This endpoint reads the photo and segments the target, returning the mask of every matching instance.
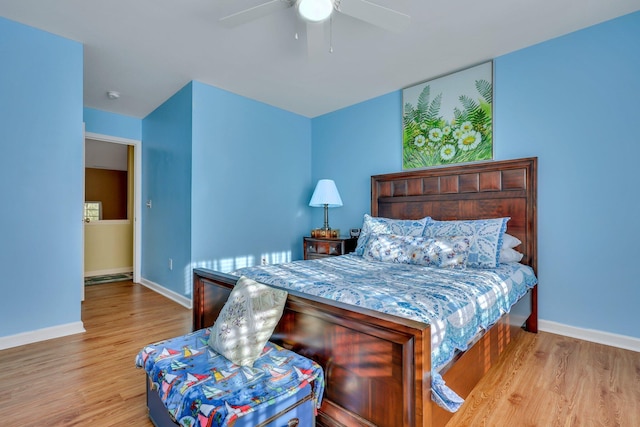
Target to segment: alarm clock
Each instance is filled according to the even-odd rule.
[[[353,228],[351,229],[350,230],[350,236],[353,238],[358,238],[361,230],[358,228]]]

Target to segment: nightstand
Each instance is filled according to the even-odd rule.
[[[336,238],[320,238],[304,237],[303,242],[304,258],[305,260],[316,259],[331,256],[337,256],[346,254],[354,251],[357,244],[357,238],[344,237]]]

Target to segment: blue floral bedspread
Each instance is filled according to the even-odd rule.
[[[454,358],[456,350],[466,350],[476,335],[491,326],[519,300],[538,281],[530,267],[518,263],[500,264],[496,269],[446,269],[366,260],[354,253],[343,256],[244,268],[231,273],[235,275],[242,275],[263,283],[318,296],[430,324],[431,328],[433,378],[438,380],[437,388],[442,388],[438,371]],[[453,411],[458,405],[452,404],[448,409]],[[443,388],[443,395],[451,391]]]
[[[172,418],[185,427],[232,425],[239,418],[263,407],[275,404],[296,393],[311,383],[317,409],[319,408],[324,390],[324,378],[322,368],[315,362],[268,342],[263,351],[252,367],[241,367],[215,352],[208,345],[209,327],[189,334],[146,346],[136,357],[136,366],[145,370]]]

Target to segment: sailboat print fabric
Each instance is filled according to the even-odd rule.
[[[228,426],[241,421],[242,417],[279,402],[297,393],[305,387],[311,386],[316,407],[319,408],[324,390],[324,378],[322,368],[311,360],[269,342],[265,346],[261,355],[252,366],[236,365],[211,349],[208,344],[210,329],[206,328],[192,333],[146,346],[136,357],[136,366],[145,370],[170,415],[180,426],[191,427],[207,426],[220,427]]]

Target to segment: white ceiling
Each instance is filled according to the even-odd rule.
[[[509,53],[522,48],[635,11],[640,10],[640,0],[390,0],[369,0],[412,16],[410,26],[400,33],[394,33],[341,14],[335,14],[332,25],[333,53],[329,53],[329,41],[308,55],[305,42],[294,38],[301,25],[293,8],[278,11],[258,20],[233,28],[223,27],[217,20],[227,14],[267,1],[263,0],[0,0],[0,16],[39,28],[84,43],[84,106],[141,118],[147,115],[189,81],[196,80],[309,117],[314,117]],[[121,99],[111,101],[106,95],[107,90],[120,91]]]

